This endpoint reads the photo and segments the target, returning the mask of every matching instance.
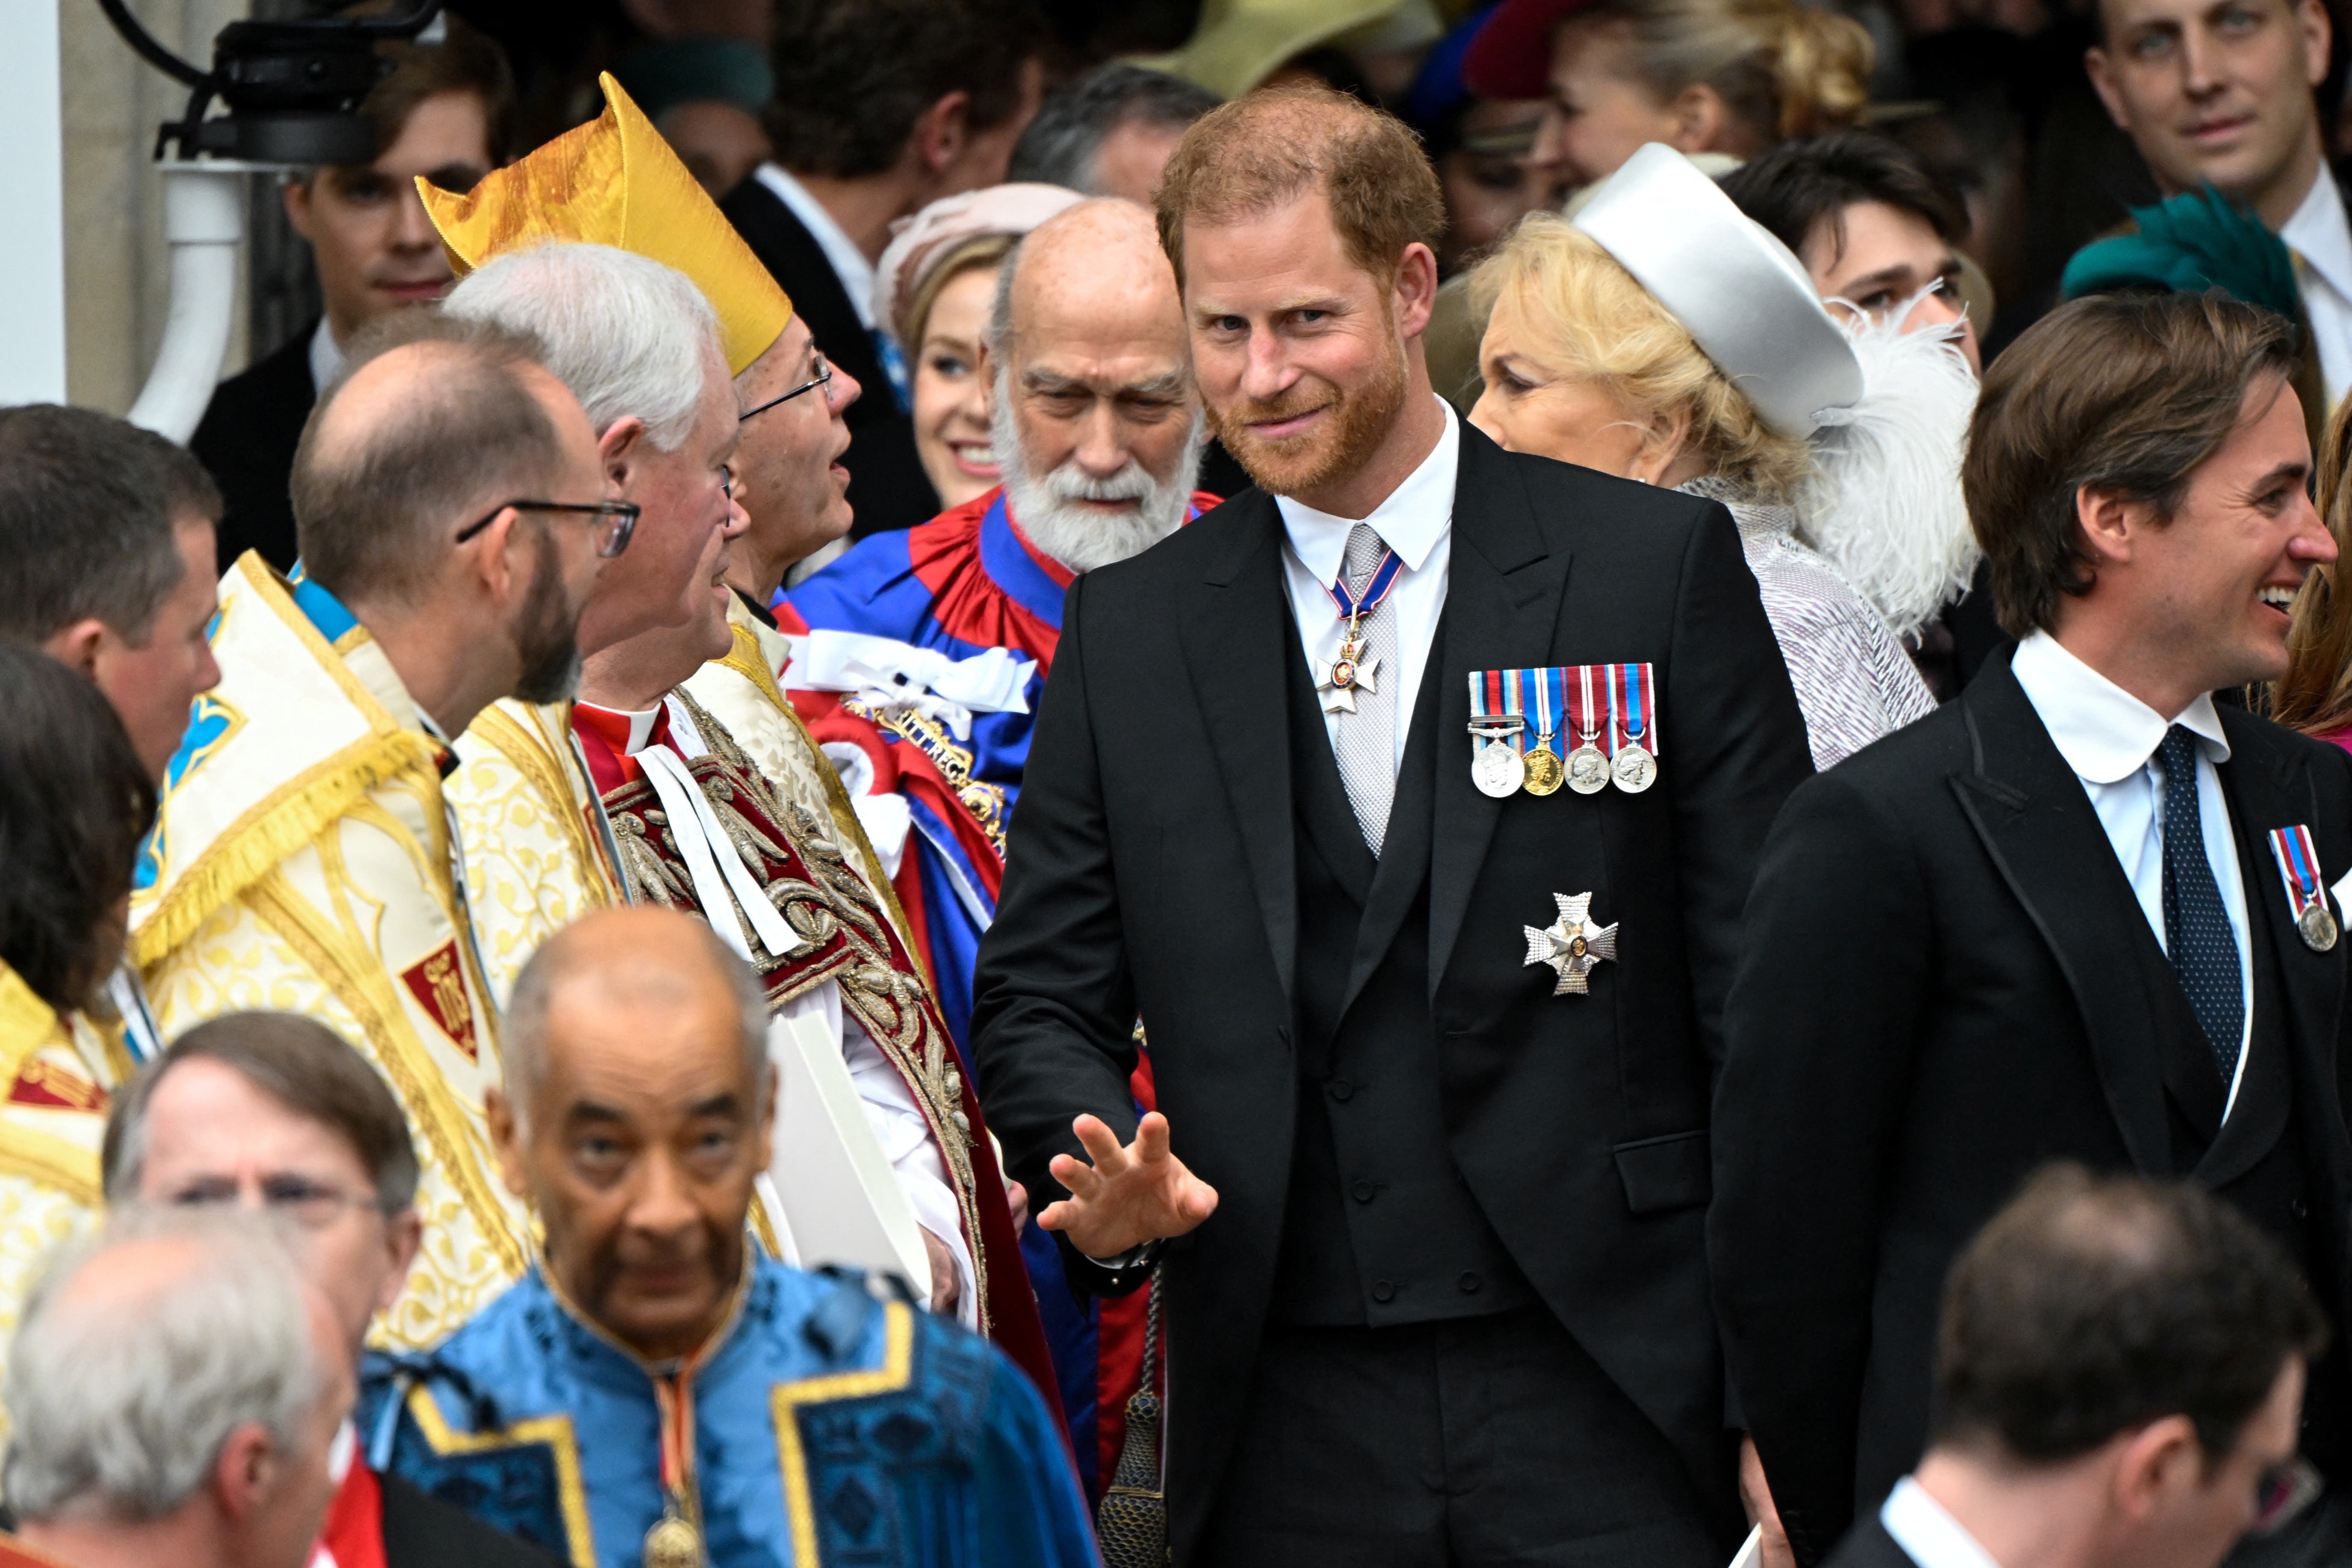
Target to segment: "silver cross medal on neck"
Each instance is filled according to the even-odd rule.
[[[1528,947],[1525,965],[1549,964],[1559,977],[1552,995],[1589,994],[1589,973],[1601,960],[1616,960],[1617,924],[1601,927],[1588,919],[1592,893],[1575,895],[1554,894],[1559,918],[1549,928],[1523,927]]]
[[[1356,713],[1356,693],[1377,694],[1379,657],[1365,653],[1360,611],[1349,616],[1334,660],[1318,662],[1317,689],[1326,713]]]
[[[1380,658],[1367,653],[1362,617],[1380,605],[1394,585],[1402,567],[1401,559],[1391,551],[1386,551],[1360,588],[1351,591],[1344,571],[1326,590],[1347,622],[1334,659],[1316,662],[1317,691],[1325,713],[1356,713],[1356,694],[1376,695]]]

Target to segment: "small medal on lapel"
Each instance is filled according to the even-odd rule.
[[[1601,927],[1589,919],[1592,892],[1575,895],[1554,894],[1559,917],[1549,928],[1522,927],[1527,940],[1526,967],[1540,963],[1551,966],[1559,977],[1552,995],[1589,994],[1589,974],[1601,961],[1617,959],[1617,924]]]
[[[1610,696],[1612,746],[1611,774],[1618,789],[1636,795],[1649,789],[1657,778],[1659,750],[1652,665],[1642,663],[1604,666]]]
[[[1567,786],[1578,794],[1591,795],[1607,788],[1612,775],[1608,756],[1599,744],[1603,721],[1595,699],[1594,667],[1583,666],[1562,673],[1573,676],[1564,693],[1570,703],[1564,721],[1574,726],[1579,742],[1564,762]]]
[[[1467,727],[1475,746],[1471,770],[1474,785],[1483,794],[1499,800],[1519,791],[1528,778],[1527,765],[1518,745],[1527,725],[1520,712],[1519,671],[1469,671],[1470,717]]]
[[[2303,941],[2312,951],[2324,953],[2332,951],[2340,938],[2340,928],[2321,885],[2319,862],[2309,828],[2303,824],[2272,829],[2266,836],[2282,875],[2293,920]]]
[[[1522,689],[1531,691],[1537,710],[1538,735],[1534,742],[1525,752],[1525,790],[1539,798],[1557,793],[1564,780],[1565,771],[1559,752],[1554,749],[1553,740],[1561,721],[1559,679],[1564,671],[1555,668],[1537,668],[1521,671]]]

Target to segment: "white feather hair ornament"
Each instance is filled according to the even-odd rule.
[[[1979,384],[1957,344],[1961,324],[1904,331],[1908,309],[1884,321],[1851,320],[1843,323],[1863,371],[1863,395],[1850,405],[1820,411],[1822,423],[1810,440],[1816,469],[1800,489],[1795,503],[1800,535],[1832,563],[1899,637],[1909,637],[1969,586],[1980,557],[1968,518],[1960,480],[1960,464]]]

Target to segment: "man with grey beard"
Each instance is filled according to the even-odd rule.
[[[785,594],[776,607],[780,626],[797,639],[785,680],[797,708],[840,769],[868,831],[925,938],[951,1031],[964,1041],[973,954],[994,909],[1007,817],[1018,793],[1035,706],[1057,646],[1065,591],[1077,574],[1143,552],[1218,500],[1192,491],[1206,427],[1190,367],[1176,282],[1146,208],[1108,197],[1076,205],[1034,230],[1003,261],[985,345],[1001,487],[912,530],[875,535]]]

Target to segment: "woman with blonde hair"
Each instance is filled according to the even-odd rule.
[[[1040,223],[1083,199],[1077,193],[1041,183],[1013,183],[963,193],[934,202],[900,225],[877,268],[874,319],[885,324],[905,356],[909,371],[911,412],[918,456],[945,510],[952,510],[989,491],[1002,481],[992,447],[986,378],[979,371],[982,342],[1001,264],[1013,245]]]
[[[2335,581],[2352,549],[2352,399],[2346,399],[2326,424],[2317,455],[2317,498],[2321,513],[2339,549],[2338,561],[2314,568],[2292,608],[2287,673],[2272,687],[2273,719],[2291,728],[2352,751],[2352,593],[2344,592]]]
[[[1785,139],[1856,125],[1866,100],[1875,49],[1861,24],[1820,6],[1779,0],[1504,0],[1472,45],[1465,63],[1465,80],[1483,97],[1551,100],[1551,110],[1532,158],[1557,168],[1573,187],[1605,180],[1645,142],[1661,142],[1686,154],[1713,153],[1730,161],[1752,157]]]
[[[1932,709],[1935,702],[1892,628],[1850,580],[1801,537],[1800,523],[1868,543],[1860,557],[1890,577],[1934,578],[1926,608],[1966,584],[1974,559],[1957,475],[1976,383],[1945,332],[1902,333],[1900,321],[1844,331],[1823,310],[1797,259],[1670,147],[1643,147],[1570,221],[1533,215],[1475,275],[1473,288],[1491,311],[1480,355],[1484,389],[1471,421],[1503,446],[1717,500],[1729,508],[1790,675],[1817,766],[1824,767]]]

